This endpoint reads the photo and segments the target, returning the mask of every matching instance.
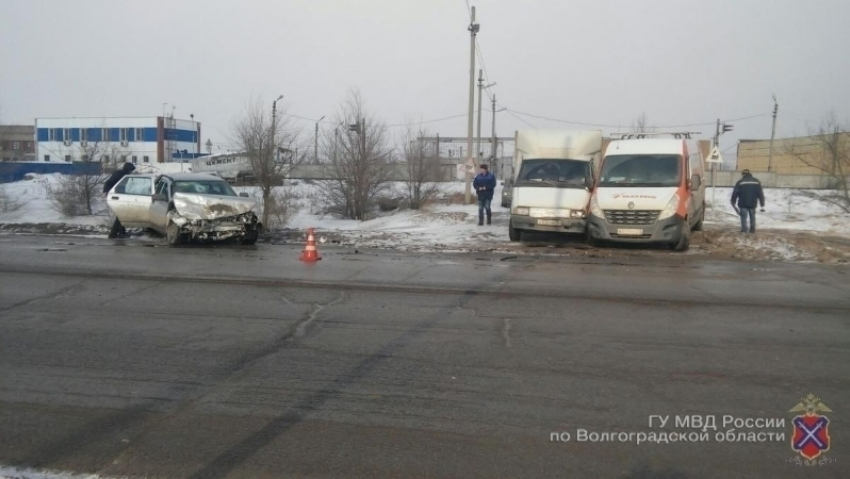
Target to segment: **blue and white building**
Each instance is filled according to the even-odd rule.
[[[126,162],[141,164],[176,162],[187,162],[205,154],[201,152],[201,126],[199,122],[159,116],[148,117],[43,118],[35,120],[36,140],[36,157],[39,162],[99,161],[106,165],[114,166]]]

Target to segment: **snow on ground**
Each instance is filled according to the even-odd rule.
[[[110,479],[104,476],[84,474],[78,474],[58,472],[42,471],[37,471],[29,469],[22,469],[0,466],[0,479]]]
[[[47,175],[32,175],[32,179],[9,183],[0,184],[0,195],[4,195],[10,203],[16,203],[20,206],[12,211],[0,211],[0,223],[46,223],[90,227],[110,225],[111,221],[106,204],[101,198],[97,199],[95,207],[96,216],[65,217],[55,209],[49,197],[49,190],[58,188],[63,174],[49,174]]]
[[[811,197],[811,194],[824,193],[824,190],[805,190],[776,188],[764,190],[766,205],[764,214],[757,210],[756,219],[757,229],[761,230],[768,229],[805,231],[831,233],[850,236],[850,216],[836,206],[827,204]],[[740,218],[731,206],[732,188],[718,188],[714,196],[709,186],[705,197],[710,204],[713,196],[716,201],[716,208],[710,208],[705,221],[709,225],[736,226],[740,229]]]
[[[460,204],[464,187],[462,181],[442,184],[440,198],[418,211],[401,208],[390,212],[373,211],[374,218],[364,221],[346,219],[327,213],[320,194],[320,183],[295,180],[278,190],[287,192],[293,197],[292,214],[285,226],[285,230],[295,230],[296,241],[301,241],[301,231],[311,227],[316,228],[320,240],[340,245],[365,248],[387,248],[411,251],[492,251],[539,254],[543,251],[532,242],[510,243],[507,233],[509,210],[500,206],[502,186],[497,186],[492,207],[493,225],[477,227],[477,206]],[[692,237],[693,250],[737,258],[807,261],[828,261],[845,257],[831,249],[849,252],[850,217],[837,207],[812,199],[811,191],[788,189],[765,189],[766,213],[757,213],[758,235],[739,234],[740,221],[730,204],[731,188],[717,188],[714,192],[709,186],[706,196],[709,203],[715,197],[716,207],[709,206],[706,218],[706,232]],[[47,193],[59,183],[61,175],[42,175],[24,181],[0,185],[7,197],[20,200],[22,206],[16,211],[0,213],[0,231],[78,234],[104,233],[110,221],[102,203],[100,216],[66,218],[54,210]],[[394,183],[385,195],[391,197],[407,197],[405,184]],[[237,191],[259,196],[258,187],[237,187]],[[36,227],[25,227],[22,223],[41,223]],[[562,250],[556,249],[549,251],[555,254]]]

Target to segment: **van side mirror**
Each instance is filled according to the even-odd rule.
[[[700,188],[701,184],[701,178],[698,174],[694,174],[690,180],[689,183],[689,189],[693,190],[698,189]]]
[[[165,194],[159,193],[157,193],[152,196],[152,201],[163,201],[163,202],[167,201],[167,198]]]

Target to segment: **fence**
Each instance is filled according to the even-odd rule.
[[[824,175],[808,175],[782,174],[763,172],[754,172],[753,176],[761,182],[763,187],[778,188],[826,189],[831,189],[836,187],[834,178]],[[720,187],[733,187],[741,177],[741,171],[717,171],[716,185]],[[707,185],[711,185],[711,172],[707,172]]]
[[[50,174],[57,173],[69,175],[78,175],[83,174],[96,175],[102,173],[102,168],[99,162],[56,163],[16,162],[0,162],[0,183],[5,183],[23,180],[26,174]]]

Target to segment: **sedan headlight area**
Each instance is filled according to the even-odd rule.
[[[664,210],[662,210],[658,217],[659,221],[673,216],[677,211],[679,206],[680,198],[678,194],[674,194]]]
[[[517,215],[528,216],[529,214],[529,208],[527,207],[515,207],[513,213],[513,214]]]
[[[582,210],[571,210],[570,217],[573,218],[585,218],[585,212]]]

